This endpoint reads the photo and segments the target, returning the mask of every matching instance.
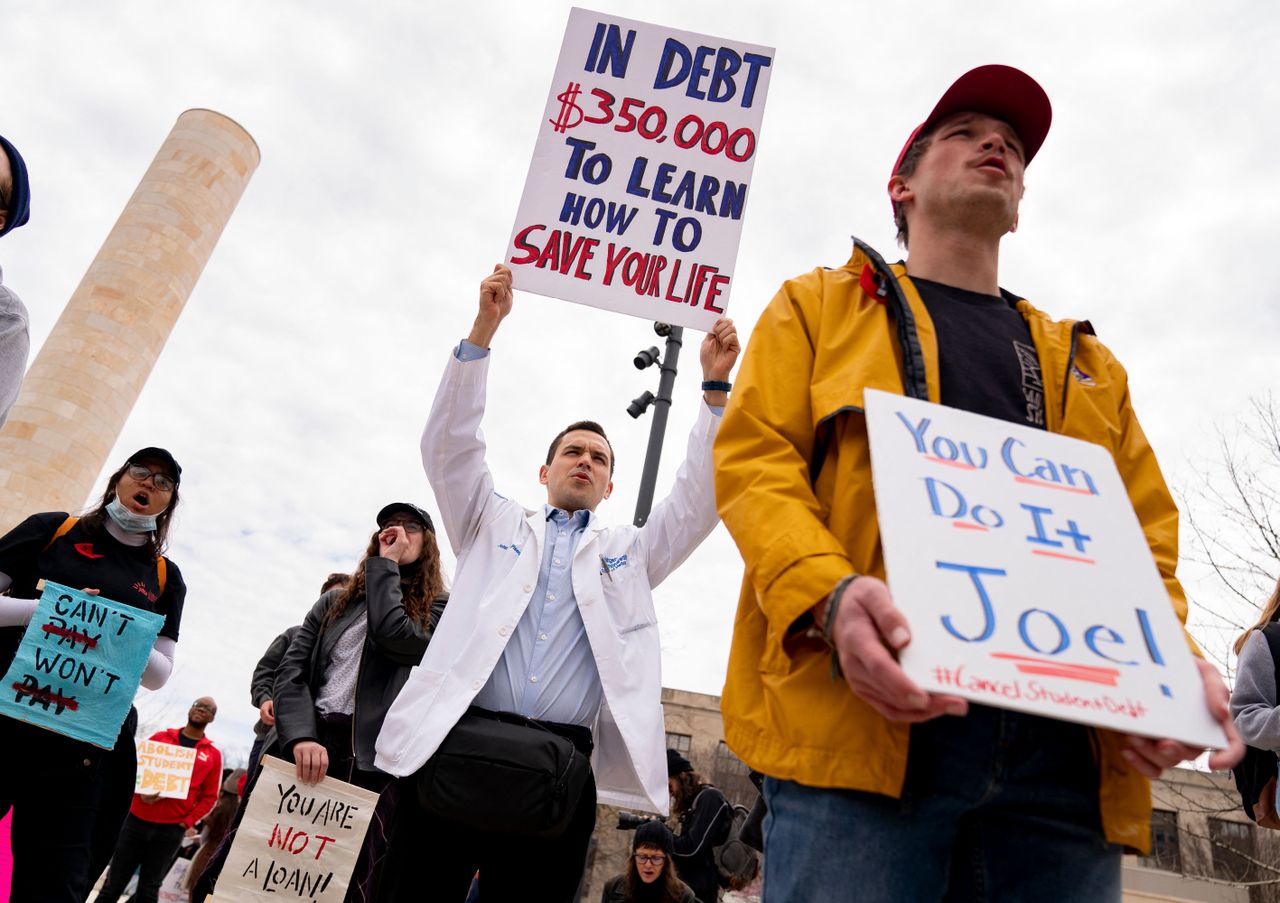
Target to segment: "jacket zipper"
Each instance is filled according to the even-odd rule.
[[[856,248],[862,251],[868,258],[873,267],[884,279],[896,325],[902,356],[904,394],[909,397],[929,401],[925,364],[916,329],[914,316],[893,270],[876,251],[854,236],[853,240]]]
[[[1067,401],[1067,395],[1071,381],[1071,377],[1078,344],[1078,336],[1080,328],[1080,321],[1074,321],[1071,327],[1069,351],[1063,382],[1060,419],[1064,424]]]

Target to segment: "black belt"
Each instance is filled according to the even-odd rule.
[[[470,715],[511,724],[521,725],[548,730],[569,740],[582,755],[590,759],[594,747],[592,731],[584,726],[529,718],[515,713],[493,711],[476,706],[470,706],[467,711]]]

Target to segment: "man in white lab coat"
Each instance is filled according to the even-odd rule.
[[[400,887],[395,899],[463,900],[476,867],[480,868],[484,900],[571,900],[581,875],[597,802],[667,813],[668,803],[659,641],[651,590],[690,555],[716,524],[711,449],[729,386],[727,379],[741,349],[731,320],[719,320],[700,345],[704,400],[671,494],[654,507],[644,527],[602,525],[594,510],[612,492],[613,449],[598,424],[581,420],[557,435],[539,472],[548,503],[531,510],[494,492],[480,424],[484,410],[489,344],[512,305],[511,271],[501,264],[482,284],[474,328],[450,358],[422,437],[422,460],[458,563],[449,606],[423,659],[389,711],[377,743],[377,767],[394,775],[411,775],[424,764],[469,707],[524,715],[560,732],[591,757],[593,774],[567,829],[557,837],[537,838],[477,830],[412,811],[412,788],[403,788],[396,856],[412,847],[418,868],[418,887]],[[429,898],[422,897],[422,880],[433,886]]]

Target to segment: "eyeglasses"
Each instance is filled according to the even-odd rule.
[[[636,854],[635,858],[638,863],[654,865],[660,865],[665,864],[666,856],[661,854],[657,855],[640,854]]]
[[[385,529],[396,526],[400,527],[404,530],[406,534],[413,535],[422,533],[424,529],[423,525],[419,522],[415,521],[389,521],[383,525],[382,529]]]
[[[200,709],[205,711],[214,712],[216,711],[215,706],[197,701],[191,704],[191,709]]]
[[[126,473],[137,482],[145,482],[149,480],[156,489],[163,492],[172,492],[176,486],[175,481],[165,473],[158,471],[154,471],[143,465],[131,464],[126,468]]]

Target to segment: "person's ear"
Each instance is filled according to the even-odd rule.
[[[539,483],[543,485],[548,485],[549,469],[547,465],[542,465],[539,469]]]

